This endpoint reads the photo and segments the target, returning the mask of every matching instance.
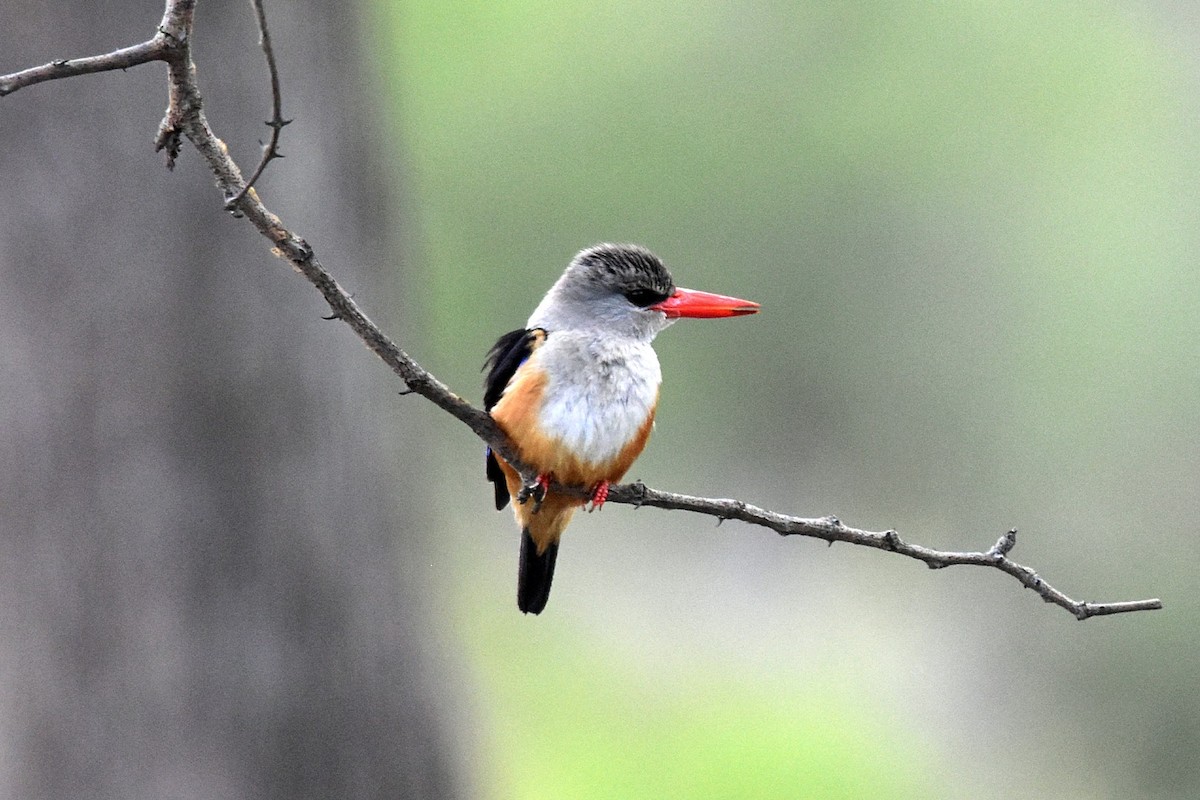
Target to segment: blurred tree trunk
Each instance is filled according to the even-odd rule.
[[[150,145],[166,100],[164,67],[147,64],[127,73],[87,76],[26,89],[0,101],[0,683],[0,796],[29,798],[442,797],[459,793],[440,669],[430,669],[431,612],[416,565],[426,518],[408,499],[417,495],[416,476],[397,474],[412,443],[394,429],[415,408],[394,395],[400,385],[342,326],[323,320],[319,296],[277,259],[251,227],[226,215],[199,157],[186,148],[173,174]],[[378,165],[388,148],[371,146],[380,122],[361,73],[356,6],[304,0],[267,6],[284,82],[284,154],[259,185],[265,201],[310,242],[377,319],[388,292],[387,186]],[[268,79],[248,2],[200,2],[195,52],[210,119],[248,174],[256,160],[270,106]],[[35,3],[17,0],[0,9],[0,72],[131,44],[151,36],[163,9],[157,1]]]

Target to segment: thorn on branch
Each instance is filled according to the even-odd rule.
[[[335,311],[330,314],[321,316],[321,319],[328,321],[340,320],[344,319],[343,315],[339,311]]]
[[[407,396],[415,393],[415,390],[411,388],[407,388],[396,393],[400,396]]]
[[[57,59],[51,61],[51,65],[56,68],[61,68],[65,67],[70,63],[70,59]]]
[[[730,519],[742,519],[746,513],[747,504],[741,500],[734,500],[732,501],[722,501],[722,510],[716,514],[718,520],[717,527],[720,527],[723,522]]]

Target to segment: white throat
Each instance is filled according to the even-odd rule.
[[[594,331],[558,330],[549,334],[544,345],[536,351],[534,358],[549,377],[538,422],[546,434],[561,441],[564,448],[579,458],[595,464],[611,461],[637,436],[657,403],[661,374],[658,358],[649,342],[632,338],[598,336]]]

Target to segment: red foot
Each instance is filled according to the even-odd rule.
[[[533,512],[538,513],[547,494],[552,479],[552,475],[548,473],[538,474],[533,493],[534,500],[535,502]]]
[[[610,481],[602,481],[595,486],[592,492],[591,499],[592,506],[588,511],[595,511],[601,509],[607,499],[609,493]]]

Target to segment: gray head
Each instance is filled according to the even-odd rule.
[[[638,245],[605,243],[593,246],[578,253],[530,317],[527,327],[550,330],[598,330],[609,336],[621,336],[648,341],[672,322],[662,311],[649,308],[672,296],[676,289],[672,277],[660,259],[648,250]]]

